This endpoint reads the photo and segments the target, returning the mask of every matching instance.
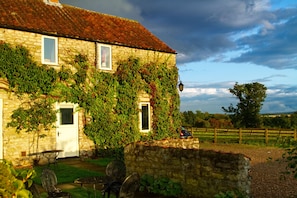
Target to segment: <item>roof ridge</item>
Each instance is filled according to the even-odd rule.
[[[140,22],[136,20],[123,17],[110,14],[105,13],[92,10],[82,8],[67,4],[60,4],[66,7],[70,7],[81,10],[87,12],[89,12],[95,14],[106,15],[104,16],[112,17],[124,20],[133,22],[137,23],[141,23]]]
[[[47,0],[0,0],[0,27],[38,33],[48,35],[55,35],[60,37],[64,37],[112,44],[135,48],[171,53],[177,53],[165,43],[157,37],[138,21],[117,16],[85,9],[66,4],[62,4],[62,6],[53,6],[44,2]]]

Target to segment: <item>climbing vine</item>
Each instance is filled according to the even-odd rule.
[[[18,130],[35,131],[51,126],[56,120],[56,113],[53,109],[53,103],[59,101],[65,101],[75,103],[85,112],[85,117],[89,118],[85,125],[84,131],[87,136],[92,139],[99,148],[109,148],[120,147],[131,142],[142,139],[159,139],[176,135],[175,129],[180,125],[179,110],[179,98],[176,87],[178,73],[177,68],[168,68],[166,63],[159,63],[155,62],[143,63],[139,58],[131,57],[125,60],[119,60],[117,64],[117,69],[114,73],[102,72],[89,64],[86,56],[79,54],[71,58],[71,68],[62,65],[59,71],[45,65],[39,65],[33,61],[31,56],[27,49],[21,46],[13,47],[8,44],[2,42],[0,45],[0,77],[8,79],[9,84],[9,88],[18,96],[28,95],[30,102],[25,103],[13,112],[9,126],[14,127]],[[150,103],[153,110],[153,126],[151,132],[145,135],[140,133],[138,125],[139,121],[138,97],[141,90],[150,95]],[[37,114],[28,118],[29,114]]]

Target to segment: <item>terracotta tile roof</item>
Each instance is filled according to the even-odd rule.
[[[44,0],[0,0],[0,27],[33,32],[50,35],[102,42],[102,43],[113,44],[137,48],[172,53],[176,52],[155,36],[137,21],[122,18],[90,11],[67,5],[57,6],[51,5],[44,3]]]

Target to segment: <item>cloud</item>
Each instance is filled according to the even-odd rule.
[[[192,111],[197,109],[203,112],[216,113],[225,113],[222,111],[222,107],[227,107],[231,104],[236,105],[238,102],[237,98],[231,94],[228,90],[229,85],[228,81],[215,84],[197,84],[195,89],[194,84],[192,84],[191,88],[185,88],[183,92],[180,94],[182,102],[180,109],[182,111]],[[262,106],[261,113],[282,112],[292,112],[296,111],[297,107],[296,101],[297,95],[297,86],[293,86],[283,85],[279,84],[274,86],[267,87],[267,96]],[[217,88],[217,84],[225,85],[220,88]]]
[[[272,75],[257,79],[252,80],[255,82],[265,83],[263,82],[269,82],[273,81],[274,78],[286,78],[287,76],[286,75],[282,75],[278,74],[279,75]]]
[[[219,0],[205,1],[189,0],[185,2],[177,0],[149,1],[145,1],[129,0],[142,9],[141,15],[144,19],[143,24],[173,48],[177,50],[178,54],[177,60],[179,64],[189,62],[205,60],[228,50],[236,49],[237,44],[229,38],[236,32],[249,29],[259,25],[263,21],[267,21],[274,18],[273,14],[268,12],[269,6],[269,1],[257,0],[253,1],[243,0],[223,1]]]
[[[256,34],[242,38],[237,41],[238,48],[242,48],[244,46],[248,46],[250,50],[245,53],[241,54],[240,56],[230,60],[230,62],[242,63],[245,62],[253,63],[254,64],[267,66],[276,69],[297,69],[297,39],[296,34],[297,30],[297,9],[294,9],[294,13],[296,16],[292,17],[290,13],[292,13],[293,9],[285,11],[277,11],[279,18],[276,22],[275,20],[274,25],[266,23],[263,28],[259,30],[259,34]]]
[[[140,8],[134,5],[127,0],[75,0],[61,0],[59,1],[63,4],[74,5],[77,7],[83,8],[85,9],[94,11],[108,14],[122,17],[132,19],[139,21],[143,20],[140,14],[141,11]]]
[[[216,113],[223,113],[221,106],[230,106],[230,103],[235,103],[237,99],[230,94],[229,89],[231,84],[234,85],[234,82],[221,82],[217,83],[205,84],[191,83],[187,83],[187,87],[180,95],[182,101],[180,108],[181,111],[192,111],[197,109],[203,112]]]
[[[277,85],[276,86],[270,87],[268,88],[267,93],[267,97],[265,100],[262,110],[262,112],[266,113],[273,112],[296,112],[297,106],[296,102],[297,94],[297,86]]]

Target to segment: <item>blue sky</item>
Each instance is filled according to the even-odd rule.
[[[233,87],[236,81],[240,84],[256,82],[264,84],[267,88],[267,96],[261,111],[263,113],[288,112],[297,111],[297,4],[296,0],[165,0],[153,0],[147,1],[135,0],[60,0],[61,3],[122,17],[137,20],[158,37],[177,51],[177,66],[179,70],[180,79],[186,87],[180,94],[181,100],[181,111],[198,111],[213,113],[223,113],[221,106],[227,107],[238,102],[234,96],[229,93],[228,89]]]

